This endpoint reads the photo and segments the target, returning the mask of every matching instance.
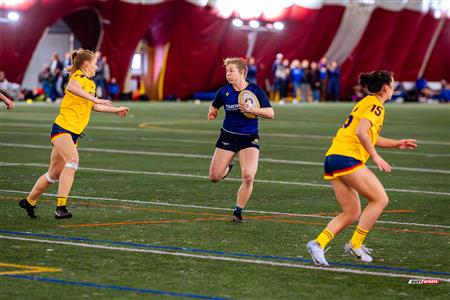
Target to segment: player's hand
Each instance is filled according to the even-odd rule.
[[[372,158],[373,162],[378,166],[379,170],[386,172],[391,172],[391,167],[381,156],[377,155],[373,157]]]
[[[254,107],[248,104],[239,103],[238,106],[239,104],[239,110],[243,113],[250,113],[254,114]]]
[[[415,149],[417,147],[416,140],[414,139],[401,139],[403,140],[399,140],[398,143],[397,148],[402,149]]]
[[[96,99],[95,103],[98,104],[109,106],[112,106],[112,102],[110,100],[100,99],[96,98]]]
[[[8,110],[10,110],[14,108],[14,102],[8,98],[5,97],[4,102]]]
[[[116,108],[119,109],[114,113],[117,114],[119,117],[124,118],[126,116],[129,110],[129,108],[125,107],[120,107]]]
[[[208,111],[207,119],[210,120],[214,120],[217,116],[218,114],[218,110],[217,109],[213,110],[210,109],[209,113]]]

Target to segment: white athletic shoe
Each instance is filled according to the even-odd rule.
[[[345,254],[349,254],[355,257],[362,262],[366,263],[370,263],[374,259],[369,255],[372,251],[372,249],[368,248],[363,245],[361,247],[357,248],[353,248],[350,243],[346,243],[344,249]]]
[[[329,265],[325,258],[325,252],[315,240],[314,240],[307,242],[307,247],[308,251],[311,255],[312,258],[315,265],[322,266],[329,266]]]

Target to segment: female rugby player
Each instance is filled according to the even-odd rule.
[[[215,151],[211,163],[209,173],[210,181],[217,182],[226,177],[233,166],[232,161],[236,153],[239,159],[242,175],[242,182],[237,194],[236,206],[233,212],[233,221],[237,223],[243,223],[242,212],[251,196],[253,188],[253,183],[258,167],[259,152],[258,117],[270,119],[274,119],[274,111],[264,91],[255,84],[245,81],[248,69],[246,61],[240,58],[226,58],[224,62],[228,84],[218,90],[214,99],[209,108],[207,119],[212,120],[217,117],[219,109],[223,106],[225,111],[225,117],[220,135],[217,141]],[[242,101],[240,104],[238,100],[241,93],[256,96],[251,101],[258,101],[260,105],[250,105]]]
[[[383,104],[391,98],[394,90],[394,80],[392,74],[386,71],[375,71],[371,73],[360,74],[360,83],[370,94],[358,102],[353,108],[351,113],[343,125],[338,131],[326,155],[324,165],[324,178],[330,181],[338,202],[342,209],[342,213],[332,219],[316,239],[307,243],[307,247],[316,265],[328,266],[324,253],[324,248],[335,236],[359,219],[358,224],[349,243],[345,245],[344,250],[346,254],[351,254],[361,261],[367,263],[372,261],[371,250],[363,245],[364,239],[387,205],[389,200],[382,184],[374,174],[365,164],[369,156],[381,171],[390,172],[392,167],[377,153],[375,147],[407,149],[413,149],[417,147],[415,140],[410,139],[394,140],[378,136],[384,120],[385,110]],[[361,213],[360,194],[368,200],[367,205]]]
[[[69,67],[70,77],[65,94],[61,103],[60,111],[54,122],[51,133],[51,141],[53,148],[51,154],[49,170],[38,179],[29,195],[26,198],[19,201],[19,206],[25,209],[31,218],[35,218],[35,206],[39,197],[46,191],[50,184],[56,183],[59,179],[57,205],[55,212],[55,218],[60,219],[71,218],[72,214],[67,209],[67,199],[74,180],[74,176],[79,164],[79,155],[76,147],[77,141],[81,136],[89,121],[91,111],[114,113],[123,118],[127,115],[129,109],[126,107],[113,107],[110,101],[99,99],[95,97],[95,85],[91,78],[95,75],[96,69],[96,58],[93,52],[88,50],[80,49],[72,54],[73,65]]]

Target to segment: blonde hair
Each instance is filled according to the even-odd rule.
[[[232,64],[236,65],[237,69],[240,71],[244,71],[244,79],[247,75],[248,69],[247,62],[248,61],[244,58],[235,57],[232,57],[224,59],[224,64],[222,65],[226,68],[228,65]]]
[[[72,61],[72,65],[67,67],[66,70],[72,74],[76,71],[81,69],[81,68],[86,61],[90,61],[94,59],[95,59],[95,54],[91,50],[83,49],[79,49],[74,51],[71,56]]]

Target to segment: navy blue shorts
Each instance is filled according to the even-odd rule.
[[[51,140],[52,142],[63,134],[70,134],[74,144],[77,144],[77,140],[83,135],[83,133],[79,134],[76,134],[70,131],[63,128],[55,123],[54,123],[52,127],[51,134]]]
[[[326,157],[324,163],[324,179],[335,179],[341,176],[349,174],[354,172],[364,166],[363,162],[352,157],[345,156],[341,155],[330,155]]]
[[[232,151],[236,153],[243,149],[252,147],[260,149],[259,144],[259,135],[257,134],[242,135],[238,134],[234,134],[226,131],[222,129],[219,137],[216,143],[216,147],[225,150]]]

